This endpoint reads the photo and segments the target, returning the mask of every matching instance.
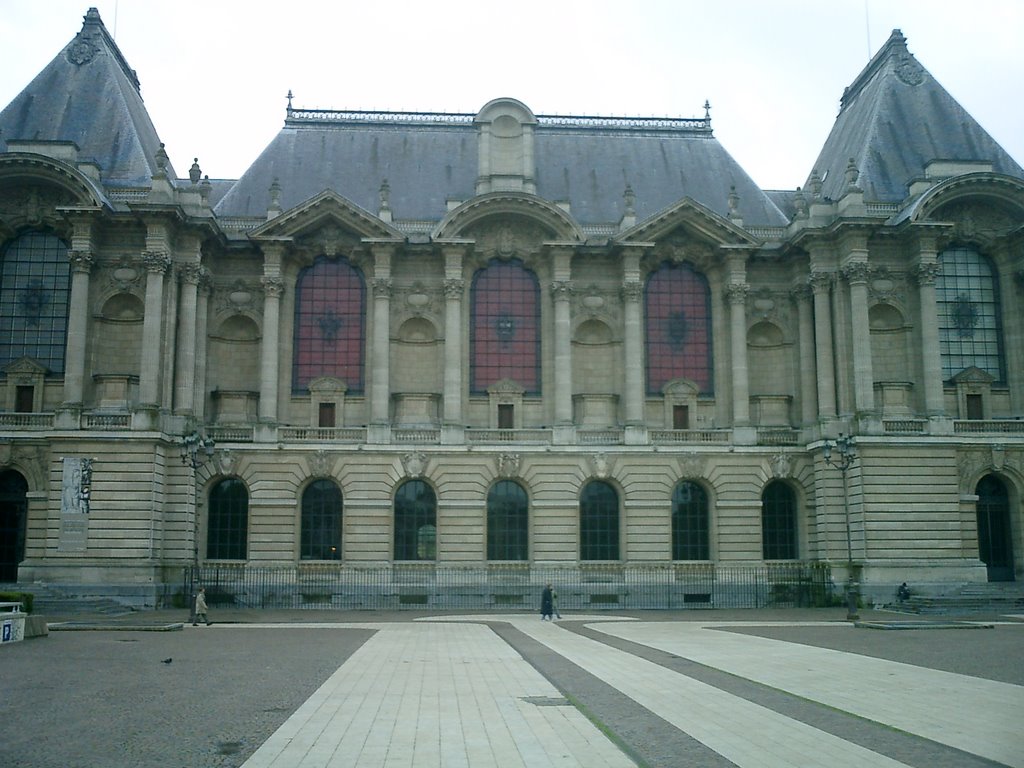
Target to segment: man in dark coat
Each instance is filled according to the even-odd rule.
[[[542,620],[552,620],[553,612],[553,593],[552,586],[549,582],[542,591],[541,604],[541,616]]]

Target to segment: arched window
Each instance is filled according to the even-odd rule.
[[[659,394],[666,383],[679,378],[689,379],[698,385],[701,393],[713,393],[713,378],[710,289],[706,278],[688,265],[664,264],[648,278],[645,290],[647,377],[648,393]]]
[[[70,291],[70,272],[66,245],[55,236],[40,232],[27,232],[14,239],[4,251],[0,263],[0,368],[23,357],[30,357],[53,373],[63,374]]]
[[[585,486],[580,496],[580,559],[585,561],[596,560],[618,560],[620,556],[619,549],[619,501],[617,491],[609,484],[602,481],[592,481]]]
[[[672,560],[710,560],[709,547],[709,515],[707,494],[699,484],[691,481],[681,481],[675,488],[672,498]]]
[[[18,581],[18,564],[24,559],[27,510],[27,498],[28,486],[24,476],[13,470],[0,471],[0,582],[14,583]]]
[[[515,560],[524,561],[528,559],[528,500],[526,492],[518,483],[508,480],[502,480],[493,485],[487,497],[487,560]]]
[[[797,506],[794,491],[783,481],[771,481],[765,488],[762,494],[762,529],[763,559],[768,560],[790,560],[798,558]]]
[[[1014,581],[1013,536],[1011,522],[1009,495],[1005,484],[997,476],[987,475],[980,480],[976,486],[979,557],[986,565],[990,581]]]
[[[536,275],[517,260],[505,261],[493,260],[488,266],[475,274],[471,292],[470,357],[471,391],[479,394],[498,381],[509,379],[521,385],[527,395],[541,392],[539,287]]]
[[[966,368],[976,367],[993,376],[996,382],[1005,382],[1005,371],[1002,343],[1001,313],[998,278],[989,260],[971,248],[958,247],[947,250],[940,255],[941,269],[936,281],[936,293],[943,378],[948,381]]]
[[[207,534],[207,559],[242,560],[247,559],[248,501],[248,493],[245,485],[240,479],[228,478],[220,481],[211,488],[209,495],[209,516]]]
[[[300,272],[296,286],[296,298],[294,343],[293,390],[297,392],[305,390],[311,380],[320,377],[332,377],[344,381],[349,392],[362,393],[364,384],[364,338],[365,292],[362,274],[345,260],[329,260],[322,257]]]
[[[340,560],[342,549],[342,494],[337,485],[330,480],[322,479],[313,482],[303,491],[301,513],[300,560]]]
[[[436,556],[436,498],[433,489],[423,480],[409,480],[401,485],[395,494],[394,507],[394,560],[434,560]]]

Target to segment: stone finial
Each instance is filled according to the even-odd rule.
[[[287,95],[287,116],[291,117],[293,106],[292,107],[293,94],[291,89],[289,89]]]
[[[198,158],[194,158],[194,162],[190,168],[189,173],[190,180],[193,185],[197,184],[201,178],[202,172],[198,162]]]
[[[796,190],[794,197],[794,203],[796,214],[796,218],[806,218],[808,215],[808,208],[806,199],[802,190],[799,186]]]
[[[810,190],[813,199],[816,200],[820,199],[823,185],[822,179],[816,167],[811,173],[809,182]]]
[[[728,214],[730,219],[738,218],[739,195],[736,191],[735,185],[731,185],[728,197]]]
[[[635,205],[636,197],[631,185],[627,183],[623,195],[625,207],[625,216],[635,216]]]
[[[379,189],[379,210],[378,215],[380,219],[387,222],[391,222],[390,195],[390,187],[387,178],[384,178]]]
[[[211,192],[212,192],[212,185],[207,174],[200,185],[200,193],[203,204],[208,205]]]
[[[158,149],[155,154],[156,173],[155,173],[153,178],[167,178],[167,173],[166,171],[169,159],[165,148],[165,144],[161,142]]]
[[[859,177],[859,170],[853,157],[850,157],[845,172],[845,178],[848,191],[860,191],[857,185]]]
[[[270,199],[270,203],[267,210],[267,218],[269,220],[277,216],[281,211],[281,205],[280,201],[281,189],[278,178],[275,176],[269,188]]]
[[[710,112],[711,106],[709,100],[706,100],[703,106],[705,110],[705,114],[704,119],[707,126],[710,126],[711,119],[710,116]]]

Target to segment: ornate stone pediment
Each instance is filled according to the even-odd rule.
[[[249,236],[254,241],[288,239],[310,245],[314,243],[322,244],[328,256],[336,254],[359,243],[364,239],[390,240],[396,242],[404,241],[404,236],[390,225],[331,190],[327,190],[289,210],[282,213],[251,232]]]
[[[952,377],[952,381],[956,384],[990,384],[995,381],[994,377],[990,374],[974,366],[972,366],[963,370]]]
[[[23,357],[6,365],[2,369],[9,379],[25,379],[32,380],[46,375],[48,369],[29,357]]]

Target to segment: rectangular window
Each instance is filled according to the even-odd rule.
[[[689,423],[689,407],[685,405],[675,405],[673,408],[673,430],[685,430],[690,428]]]
[[[16,387],[15,411],[19,413],[29,413],[34,411],[34,386],[26,385],[20,385]]]
[[[498,429],[514,429],[514,404],[498,404]]]
[[[336,426],[336,411],[334,403],[320,403],[318,414],[318,426],[324,428],[332,428]]]

